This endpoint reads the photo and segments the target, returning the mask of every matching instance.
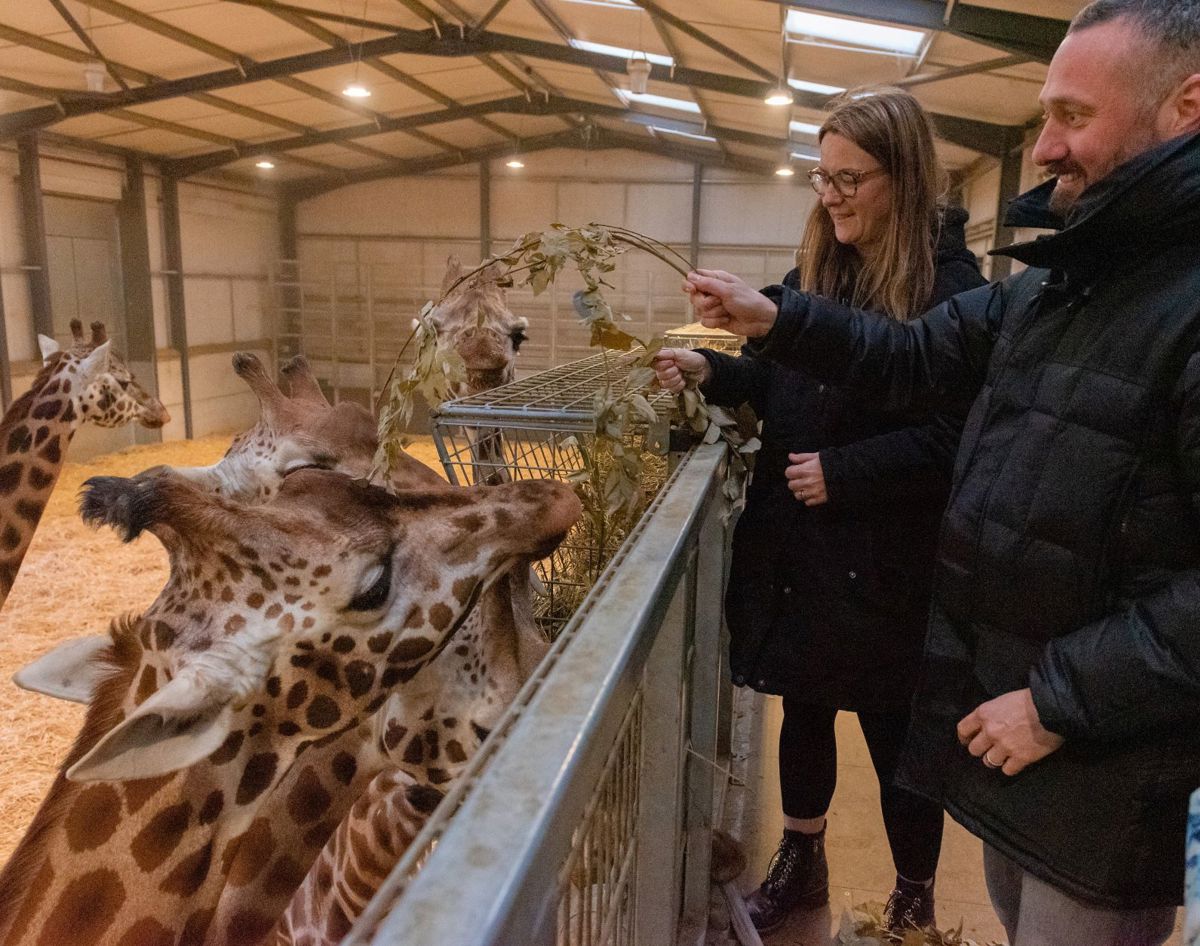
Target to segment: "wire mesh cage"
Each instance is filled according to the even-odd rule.
[[[527,479],[570,480],[603,462],[595,451],[598,398],[624,394],[636,356],[602,352],[484,392],[444,403],[431,412],[434,441],[450,481],[460,485]],[[552,636],[570,618],[639,515],[666,479],[670,412],[674,401],[665,391],[645,391],[645,396],[657,415],[656,422],[630,424],[625,435],[625,449],[638,451],[642,461],[641,494],[634,514],[614,520],[585,499],[585,514],[551,557],[535,566],[542,585],[535,602],[535,612],[543,628]]]
[[[669,347],[693,349],[703,348],[735,354],[739,354],[744,338],[724,330],[708,328],[698,321],[687,325],[665,331],[664,336]]]

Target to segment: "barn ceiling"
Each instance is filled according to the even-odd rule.
[[[1016,146],[1041,113],[1036,99],[1049,58],[1081,0],[562,0],[25,0],[0,6],[0,139],[39,133],[48,141],[140,154],[178,177],[218,169],[250,177],[271,177],[299,197],[364,179],[426,171],[548,148],[619,147],[767,174],[784,161],[808,162],[824,103],[840,89],[883,82],[909,87],[935,116],[943,161],[958,169]],[[630,61],[651,62],[645,96],[630,95]],[[785,83],[793,104],[767,105],[767,93]]]

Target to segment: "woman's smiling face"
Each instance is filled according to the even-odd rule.
[[[844,197],[834,186],[828,186],[820,197],[821,202],[833,222],[836,240],[841,244],[853,246],[865,257],[871,255],[883,239],[892,202],[892,184],[889,174],[874,173],[860,181],[853,197]],[[847,170],[867,174],[881,169],[879,162],[847,137],[832,131],[825,134],[820,145],[821,167],[830,177]]]

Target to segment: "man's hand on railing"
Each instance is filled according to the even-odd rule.
[[[659,383],[662,388],[674,394],[681,393],[688,384],[695,387],[707,382],[711,376],[711,366],[705,357],[693,351],[685,349],[663,348],[655,354],[653,366]]]
[[[762,337],[771,330],[778,315],[778,308],[771,300],[736,276],[721,270],[697,270],[688,274],[683,285],[683,290],[689,294],[694,311],[705,327],[722,329],[752,338]]]

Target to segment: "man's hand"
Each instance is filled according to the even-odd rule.
[[[982,704],[960,721],[957,726],[958,739],[968,750],[990,768],[1000,768],[1007,775],[1014,775],[1060,748],[1065,741],[1062,737],[1045,729],[1041,723],[1029,688],[1006,693]]]
[[[819,453],[788,454],[793,465],[784,469],[788,487],[799,501],[804,502],[806,506],[816,506],[826,503],[828,499]]]
[[[777,306],[768,298],[737,277],[725,271],[697,270],[688,274],[683,289],[690,295],[693,308],[701,322],[708,328],[718,328],[756,339],[766,335],[773,326],[778,315]]]
[[[664,348],[659,350],[654,357],[653,366],[660,386],[671,393],[677,394],[683,391],[689,384],[694,387],[707,382],[711,376],[711,366],[705,357],[693,351],[685,349]]]

